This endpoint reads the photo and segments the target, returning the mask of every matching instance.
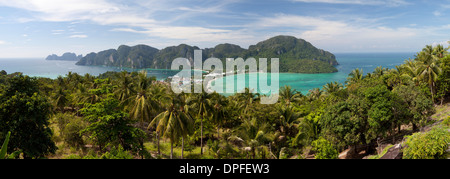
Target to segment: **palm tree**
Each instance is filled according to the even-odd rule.
[[[191,106],[189,107],[195,109],[199,112],[195,114],[200,117],[200,124],[201,122],[200,129],[201,135],[200,139],[201,147],[201,155],[203,155],[203,119],[205,115],[209,115],[212,108],[212,104],[211,99],[212,94],[208,93],[206,93],[203,89],[202,92],[203,93],[193,94],[188,97],[186,103]]]
[[[119,73],[118,78],[118,82],[117,87],[114,92],[118,99],[121,103],[128,103],[130,98],[135,92],[134,88],[134,84],[130,74],[126,71],[123,71]]]
[[[147,75],[146,71],[142,71],[142,72],[138,74],[137,94],[134,100],[132,110],[131,108],[130,114],[131,118],[139,120],[142,128],[146,119],[151,119],[151,114],[153,109],[156,104],[151,100],[150,100],[147,95],[149,85],[150,87],[150,82],[148,78],[147,79]]]
[[[260,100],[260,96],[259,93],[253,93],[253,91],[248,88],[245,88],[243,92],[244,93],[238,93],[236,96],[237,100],[240,102],[240,106],[242,110],[241,113],[245,115],[248,113],[250,106],[252,106],[253,103],[258,101]]]
[[[348,75],[347,82],[349,84],[358,82],[363,79],[363,70],[358,68],[356,69],[355,69]]]
[[[387,72],[391,75],[390,78],[388,78],[387,82],[389,86],[393,87],[394,86],[400,85],[402,83],[402,79],[405,75],[406,76],[404,71],[405,71],[403,66],[395,66],[395,69],[391,69]]]
[[[290,105],[290,103],[296,101],[300,101],[302,96],[302,94],[301,93],[296,91],[296,90],[291,88],[291,86],[287,86],[287,85],[281,88],[279,93],[281,98],[286,104],[286,105]]]
[[[343,89],[343,85],[342,84],[335,81],[336,82],[331,82],[326,84],[323,86],[323,90],[326,94],[330,94],[338,91],[342,89]]]
[[[81,83],[79,84],[78,85],[78,90],[75,94],[75,96],[74,98],[77,103],[89,103],[93,104],[98,102],[99,100],[100,102],[100,94],[96,93],[99,91],[94,91],[86,87],[87,86],[91,84],[85,84]]]
[[[57,91],[53,97],[54,102],[56,107],[59,107],[60,111],[61,112],[63,113],[64,112],[64,108],[68,102],[69,100],[67,96],[67,94],[63,89],[62,87],[59,87]]]
[[[218,139],[220,135],[219,132],[220,128],[223,123],[227,118],[227,116],[229,116],[228,110],[226,108],[228,104],[228,100],[223,96],[217,93],[213,93],[212,100],[212,105],[213,103],[212,110],[212,122],[216,124],[217,128],[217,135]]]
[[[439,59],[441,59],[447,55],[448,55],[448,49],[450,48],[444,48],[442,44],[438,44],[437,46],[433,48],[433,54],[434,58]]]
[[[267,123],[263,123],[259,122],[256,118],[251,119],[253,120],[244,120],[242,124],[237,129],[235,132],[235,135],[230,136],[228,140],[236,141],[240,141],[244,142],[246,146],[250,147],[250,150],[252,154],[252,159],[256,158],[256,150],[262,146],[272,141],[273,137],[269,132],[269,127],[270,127]]]
[[[313,88],[315,89],[309,90],[309,91],[307,95],[308,96],[306,96],[309,101],[313,101],[319,99],[322,95],[323,91],[322,90],[318,88]]]
[[[383,66],[379,66],[377,67],[376,67],[373,73],[373,75],[377,76],[378,77],[384,75],[387,71],[387,69],[382,67]]]
[[[419,81],[420,75],[418,71],[418,62],[411,59],[408,60],[407,59],[403,65],[402,64],[404,71],[403,76],[405,76],[411,79],[415,84],[417,86],[419,85]]]
[[[163,107],[165,103],[170,102],[171,96],[169,95],[171,95],[167,88],[167,86],[160,84],[154,84],[149,88],[148,93],[148,97],[152,100],[154,104],[157,104],[154,107],[155,110],[160,111]]]
[[[437,78],[441,71],[441,69],[437,64],[439,59],[433,58],[433,51],[430,52],[430,47],[432,48],[431,46],[427,45],[421,52],[417,54],[416,59],[418,61],[419,65],[418,69],[418,73],[423,81],[427,82],[430,88],[431,93],[433,102],[434,102],[434,88]]]
[[[295,131],[299,122],[300,117],[300,113],[294,111],[293,107],[291,106],[277,105],[276,107],[279,120],[279,125],[281,134],[285,136],[285,137],[290,136],[295,133]]]
[[[157,133],[161,134],[165,137],[170,139],[171,143],[171,151],[170,158],[173,159],[173,144],[178,141],[181,136],[182,140],[182,149],[181,158],[183,158],[184,148],[184,139],[187,135],[191,135],[193,132],[194,121],[188,113],[188,106],[184,104],[182,94],[179,94],[174,96],[170,105],[167,110],[161,113],[154,118],[151,122],[148,127],[149,128],[156,125],[156,129]],[[159,138],[158,140],[158,151],[159,149]]]

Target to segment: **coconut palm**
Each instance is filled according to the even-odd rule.
[[[252,106],[253,103],[259,101],[260,99],[260,95],[257,93],[253,93],[253,91],[248,88],[245,88],[243,92],[236,95],[237,100],[240,102],[240,108],[242,109],[241,113],[245,115],[248,113],[250,106]]]
[[[322,90],[318,88],[313,88],[315,89],[309,90],[309,91],[306,97],[308,97],[306,98],[310,101],[318,100],[323,94],[323,91]]]
[[[355,83],[363,79],[363,70],[358,68],[356,69],[354,69],[348,76],[347,80],[347,84]]]
[[[60,112],[64,112],[64,108],[69,101],[66,91],[63,90],[61,86],[57,91],[52,98],[54,100],[55,106],[59,108]]]
[[[431,46],[427,45],[427,47],[423,49],[424,50],[417,54],[416,59],[418,61],[419,65],[418,69],[418,73],[422,81],[423,81],[427,82],[430,88],[433,102],[434,100],[434,88],[437,78],[441,71],[441,69],[437,64],[439,59],[433,58],[432,49],[430,54],[430,47],[432,48]]]
[[[373,75],[378,77],[383,75],[388,71],[387,69],[382,67],[383,66],[380,66],[376,67],[373,73]]]
[[[133,102],[132,106],[133,106],[130,112],[130,117],[134,119],[139,120],[141,124],[141,127],[143,127],[145,121],[149,119],[151,119],[151,115],[153,110],[156,105],[149,97],[148,99],[148,88],[150,85],[150,79],[147,78],[147,74],[146,71],[143,71],[138,74],[137,94]]]
[[[212,121],[217,127],[217,136],[219,139],[219,131],[221,126],[225,120],[226,120],[229,115],[227,108],[226,108],[228,104],[228,100],[223,96],[217,93],[213,93],[212,100],[212,105],[213,103],[212,110]]]
[[[418,69],[418,62],[411,59],[408,60],[407,59],[403,65],[402,64],[404,71],[403,76],[405,76],[412,80],[415,84],[417,86],[419,85],[419,81],[420,75]]]
[[[163,108],[164,104],[170,102],[171,97],[171,93],[168,91],[167,86],[160,84],[154,84],[149,88],[148,93],[148,97],[152,100],[154,104],[156,104],[157,105],[153,106],[155,110],[159,111]]]
[[[278,105],[276,106],[278,117],[278,122],[280,133],[286,137],[296,133],[296,129],[299,122],[300,117],[300,113],[294,111],[293,107],[291,106]]]
[[[395,69],[391,69],[387,72],[391,75],[390,76],[387,80],[387,83],[388,85],[393,87],[394,86],[400,85],[403,81],[402,80],[404,76],[408,76],[403,74],[405,74],[404,70],[405,71],[403,66],[395,66]]]
[[[300,101],[302,96],[302,94],[301,93],[296,91],[296,90],[291,88],[291,86],[287,86],[287,85],[280,89],[279,96],[281,97],[282,101],[286,103],[286,105],[290,105],[290,103],[296,101]]]
[[[256,158],[256,150],[269,143],[273,140],[273,135],[269,133],[269,127],[270,127],[267,123],[263,123],[259,122],[256,118],[251,119],[253,120],[244,120],[242,124],[238,127],[236,131],[234,131],[235,135],[230,136],[228,140],[233,141],[237,141],[242,142],[246,145],[244,146],[250,147],[250,150],[252,154],[252,159]]]
[[[342,89],[343,89],[343,85],[342,84],[335,81],[336,82],[331,82],[326,84],[323,86],[323,90],[326,94],[330,94],[338,91]]]
[[[201,135],[200,139],[201,147],[201,155],[203,155],[203,119],[207,114],[209,117],[212,108],[212,104],[211,100],[212,94],[208,93],[206,93],[203,89],[202,92],[203,93],[193,94],[188,97],[186,103],[191,106],[189,107],[196,110],[196,115],[200,117],[200,129]]]
[[[79,84],[78,85],[78,89],[76,93],[74,98],[77,103],[89,103],[93,104],[98,102],[99,100],[100,102],[100,94],[98,93],[99,91],[92,90],[85,86],[92,86],[89,84],[85,84],[81,83]]]
[[[433,48],[433,54],[434,58],[439,59],[441,59],[447,55],[448,55],[448,48],[444,48],[442,44],[438,44],[437,46]]]
[[[134,84],[130,74],[128,72],[124,71],[123,71],[119,73],[117,83],[118,81],[117,87],[114,91],[114,95],[116,95],[118,100],[122,103],[126,105],[130,100],[132,98],[130,98],[135,92],[134,88]]]
[[[156,132],[163,135],[163,137],[169,138],[171,145],[171,151],[170,158],[173,159],[173,144],[178,142],[179,138],[182,137],[182,149],[181,158],[183,158],[184,148],[184,139],[187,135],[191,135],[193,132],[194,121],[188,113],[188,106],[184,104],[182,94],[178,94],[173,97],[170,105],[167,110],[161,113],[154,118],[151,122],[148,127],[156,126]],[[159,147],[159,140],[158,142],[158,149]]]

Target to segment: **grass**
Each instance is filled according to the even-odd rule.
[[[213,159],[214,155],[207,151],[207,147],[203,146],[203,156],[201,156],[200,146],[196,146],[190,151],[186,151],[186,147],[185,145],[184,158],[195,159]],[[166,140],[168,141],[161,140],[160,143],[161,158],[170,158],[171,146],[170,141]],[[158,158],[157,149],[157,145],[153,142],[145,142],[144,145],[146,149],[150,151],[155,158]],[[181,145],[177,147],[174,143],[173,154],[173,159],[177,159],[181,157]]]
[[[386,146],[380,154],[376,155],[369,156],[368,159],[378,159],[385,155],[389,149],[393,147],[394,145],[391,144],[391,145]]]
[[[446,119],[449,115],[450,117],[450,105],[448,104],[443,104],[445,105],[440,105],[436,107],[436,112],[432,117],[433,120],[437,120],[437,121]]]

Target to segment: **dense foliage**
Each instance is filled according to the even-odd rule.
[[[19,73],[9,74],[0,71],[0,141],[4,141],[8,133],[11,132],[7,153],[22,153],[14,156],[21,158],[176,158],[315,158],[326,159],[337,158],[339,152],[351,149],[346,158],[361,158],[360,153],[367,155],[374,154],[379,144],[385,142],[394,144],[401,141],[403,135],[417,132],[420,128],[435,122],[430,116],[435,112],[434,105],[446,102],[449,98],[449,73],[450,65],[447,51],[441,52],[438,47],[427,46],[416,57],[393,69],[378,67],[372,72],[364,75],[362,70],[356,69],[349,74],[346,84],[331,82],[321,88],[311,89],[308,94],[301,94],[287,85],[280,89],[279,100],[276,104],[264,105],[259,102],[261,95],[253,93],[249,90],[226,97],[217,93],[181,94],[174,94],[167,82],[156,81],[154,77],[148,77],[145,71],[139,72],[109,72],[96,76],[69,73],[56,79],[40,78],[30,78]],[[444,143],[434,139],[448,139],[446,129],[434,129],[430,132],[415,134],[409,137],[404,149],[406,158],[443,158]],[[432,151],[422,150],[424,146],[431,147]],[[442,125],[448,125],[448,118]],[[120,49],[127,51],[126,46]]]
[[[7,84],[0,94],[0,135],[3,136],[9,132],[12,132],[8,146],[8,151],[22,150],[24,158],[39,158],[56,151],[55,143],[51,139],[53,133],[49,127],[49,120],[51,113],[51,105],[48,99],[40,93],[37,79],[19,74],[18,75],[7,79]]]
[[[404,151],[404,159],[444,159],[448,157],[446,151],[449,147],[448,143],[450,143],[450,133],[448,130],[441,127],[437,127],[426,133],[417,133],[412,135],[407,138],[407,142],[405,143],[406,147]]]
[[[280,72],[311,73],[327,73],[338,72],[334,65],[338,65],[334,55],[326,51],[318,49],[304,40],[289,36],[277,36],[261,42],[256,45],[250,46],[248,50],[244,49],[237,45],[229,44],[220,44],[212,48],[203,49],[202,60],[212,57],[221,59],[225,65],[226,58],[236,58],[241,57],[245,59],[252,57],[257,58],[280,58]],[[171,69],[171,61],[179,57],[187,58],[192,62],[194,58],[194,50],[200,50],[198,47],[181,44],[182,45],[168,47],[160,50],[146,45],[139,45],[131,47],[122,44],[118,49],[111,49],[95,53],[90,53],[80,60],[76,65],[99,65],[138,68]]]

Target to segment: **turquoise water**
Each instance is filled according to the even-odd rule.
[[[354,69],[359,68],[363,70],[364,74],[371,72],[373,72],[376,67],[380,66],[391,69],[398,65],[402,64],[407,58],[414,58],[415,53],[362,53],[358,54],[352,53],[340,53],[336,54],[336,57],[340,65],[335,67],[340,71],[336,73],[318,74],[306,74],[284,73],[279,73],[279,86],[282,87],[288,85],[306,95],[310,89],[316,88],[320,88],[327,83],[336,81],[344,84],[349,73]],[[235,78],[234,92],[241,91],[243,89],[237,89],[238,77],[245,76],[246,81],[246,85],[248,88],[249,74],[240,74],[229,76],[223,78],[224,83],[216,85],[215,80],[211,84],[211,89],[214,90],[224,89],[225,92],[227,87],[225,81],[231,78]],[[260,78],[252,79],[253,80],[257,80]]]
[[[327,74],[305,74],[283,73],[279,74],[279,86],[289,85],[293,88],[305,94],[311,89],[316,88],[321,88],[325,83],[336,81],[344,84],[348,75],[353,69],[360,68],[363,70],[364,74],[371,72],[378,66],[382,66],[388,68],[395,68],[396,65],[401,65],[407,58],[414,58],[415,53],[336,53],[336,59],[341,64],[336,67],[340,72]],[[123,70],[132,71],[137,69],[120,68],[116,67],[94,66],[77,66],[74,61],[49,61],[42,59],[0,59],[0,70],[4,70],[9,73],[17,72],[21,72],[28,76],[46,77],[54,79],[61,75],[61,76],[65,76],[69,71],[78,73],[82,75],[88,73],[92,75],[97,75],[109,71],[119,71]],[[149,76],[156,76],[158,80],[162,80],[179,72],[180,71],[151,69],[146,69]],[[224,84],[213,86],[212,89],[216,89],[223,88]],[[224,77],[224,82],[228,78],[233,78],[237,79],[237,75]],[[245,75],[248,81],[248,74]],[[214,81],[211,85],[215,85]],[[236,89],[238,91],[242,90]]]

